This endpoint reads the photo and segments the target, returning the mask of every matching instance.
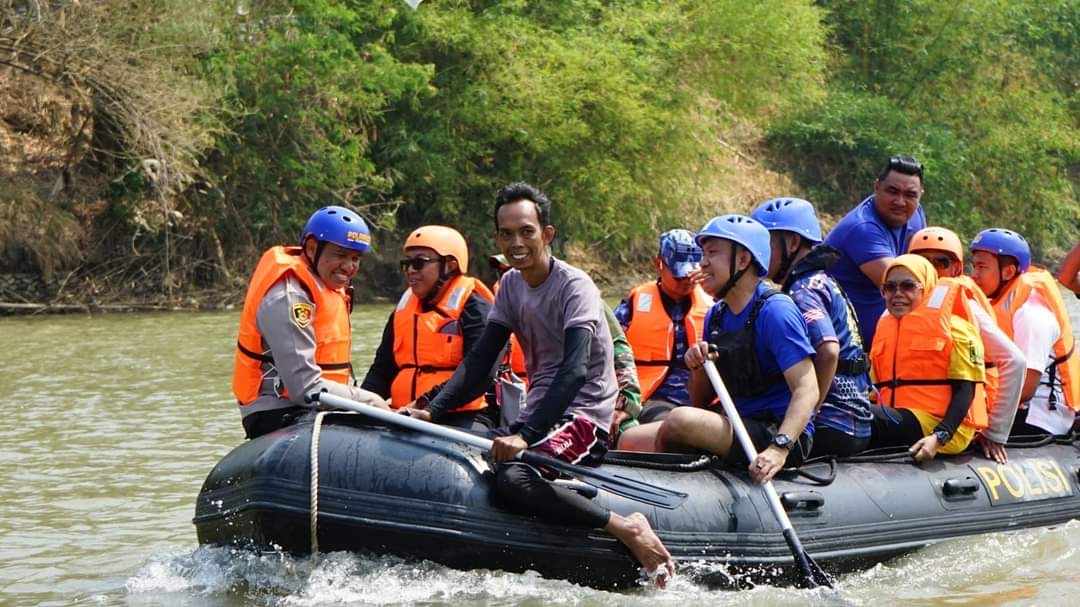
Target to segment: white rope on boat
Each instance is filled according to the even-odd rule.
[[[322,421],[329,411],[322,411],[316,414],[313,426],[310,451],[310,522],[311,554],[313,559],[317,557],[319,551],[318,544],[318,502],[319,470],[318,455]]]
[[[353,411],[320,411],[316,415],[313,425],[309,460],[310,458],[310,525],[311,555],[314,560],[317,556],[319,551],[318,538],[318,511],[319,489],[319,460],[318,456],[323,418],[329,414],[339,414],[355,415]]]

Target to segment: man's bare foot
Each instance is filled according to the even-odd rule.
[[[624,517],[612,511],[605,529],[623,543],[660,588],[664,588],[669,577],[675,574],[675,565],[669,552],[655,533],[645,516],[640,513],[633,513]]]

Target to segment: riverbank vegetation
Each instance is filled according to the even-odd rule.
[[[877,167],[889,154],[912,154],[927,165],[925,205],[931,222],[949,225],[968,237],[986,225],[1005,225],[1028,235],[1041,259],[1052,260],[1075,239],[1080,219],[1079,1],[1075,0],[818,0],[570,0],[558,2],[438,0],[410,9],[402,0],[120,1],[82,2],[0,1],[0,272],[42,276],[43,296],[0,292],[0,300],[130,299],[216,303],[239,301],[249,269],[266,245],[294,241],[307,214],[330,202],[355,208],[373,225],[376,252],[364,265],[360,296],[388,296],[402,288],[394,263],[406,230],[423,222],[457,225],[473,243],[474,271],[483,272],[481,254],[490,248],[492,192],[508,181],[527,180],[544,188],[555,202],[560,251],[606,280],[644,270],[658,231],[677,225],[694,229],[716,213],[747,210],[763,199],[790,193],[811,198],[828,217],[838,217],[867,193]]]

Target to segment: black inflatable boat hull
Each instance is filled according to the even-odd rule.
[[[333,415],[322,425],[318,447],[319,479],[316,504],[318,548],[322,551],[366,551],[427,559],[462,569],[485,568],[518,571],[529,570],[598,587],[626,586],[640,576],[628,552],[604,531],[565,526],[511,512],[494,501],[489,485],[490,468],[475,449],[416,433],[363,425],[359,416]],[[806,549],[825,569],[836,572],[879,561],[939,541],[976,534],[1059,524],[1080,516],[1080,451],[1073,444],[1052,444],[1036,448],[1010,449],[1010,462],[1005,467],[972,455],[944,458],[919,466],[895,462],[837,464],[835,480],[825,486],[800,477],[776,479],[775,486]],[[705,564],[698,571],[751,571],[768,576],[792,574],[791,555],[759,487],[753,486],[741,471],[688,465],[692,458],[633,456],[613,452],[602,469],[688,493],[689,499],[674,511],[653,507],[602,492],[594,499],[618,513],[644,512],[677,561]],[[282,550],[299,554],[311,552],[312,503],[310,453],[313,424],[308,421],[239,445],[211,471],[198,497],[194,521],[200,543]],[[820,475],[828,471],[825,465],[810,468]]]

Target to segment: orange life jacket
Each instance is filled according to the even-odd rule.
[[[965,295],[972,299],[996,321],[996,315],[993,305],[982,290],[969,275],[962,275],[955,277],[948,277],[947,279],[957,283],[963,287]],[[947,280],[944,278],[940,278],[939,280]]]
[[[871,362],[876,386],[879,390],[878,403],[886,406],[923,410],[938,417],[944,417],[952,397],[951,382],[948,378],[950,358],[954,345],[950,329],[951,318],[956,315],[978,326],[971,314],[963,289],[957,282],[943,278],[931,293],[926,293],[923,304],[899,320],[886,312],[879,320],[871,349]],[[974,397],[962,424],[977,429],[987,428],[987,402],[984,386],[981,382],[976,384]]]
[[[393,330],[394,334],[393,353],[399,371],[391,386],[391,405],[395,408],[406,406],[434,386],[448,380],[464,358],[464,339],[460,325],[460,317],[468,299],[474,291],[489,301],[493,301],[493,295],[483,283],[471,277],[459,274],[446,285],[439,300],[425,310],[423,304],[410,290],[406,290],[399,302],[393,316]],[[477,411],[486,408],[486,402],[482,396],[449,412]]]
[[[670,369],[684,363],[672,359],[675,342],[675,332],[672,321],[663,304],[659,287],[655,281],[635,287],[627,297],[632,316],[626,331],[626,337],[633,351],[643,400],[647,400],[662,384]],[[691,306],[684,318],[688,346],[697,342],[703,336],[705,315],[712,303],[712,299],[699,285],[695,285],[690,295]]]
[[[511,333],[509,349],[503,364],[509,367],[513,373],[527,385],[527,371],[525,363],[523,351],[515,334]],[[494,294],[497,295],[501,282],[496,282],[494,286]]]
[[[1052,384],[1058,376],[1063,387],[1062,391],[1067,405],[1072,410],[1080,410],[1080,358],[1075,350],[1075,339],[1067,310],[1059,289],[1053,276],[1044,269],[1032,267],[1012,281],[998,296],[993,302],[999,326],[1010,338],[1014,337],[1013,319],[1016,312],[1026,302],[1032,291],[1039,293],[1046,302],[1054,315],[1061,329],[1061,335],[1053,345],[1054,362],[1047,369]],[[1051,389],[1051,405],[1053,405],[1056,392]]]
[[[939,278],[939,284],[954,282],[959,286],[962,295],[969,300],[973,300],[994,320],[996,325],[996,314],[990,301],[970,276],[962,275],[957,277]],[[986,382],[984,386],[989,413],[996,398],[999,385],[999,371],[996,366],[986,360],[985,364],[986,376]]]
[[[292,311],[298,323],[310,322],[316,341],[315,362],[321,368],[324,379],[348,385],[351,375],[351,327],[349,318],[350,304],[348,296],[344,290],[328,288],[316,275],[298,246],[277,246],[269,249],[262,256],[250,280],[241,317],[234,363],[232,386],[233,392],[241,406],[248,405],[257,399],[264,375],[263,365],[273,365],[272,352],[264,353],[262,335],[257,327],[256,314],[263,297],[270,288],[287,274],[291,274],[302,283],[313,300],[314,311],[307,304],[295,306]],[[289,398],[282,383],[279,397]]]
[[[511,334],[510,341],[510,346],[508,354],[510,370],[527,384],[528,375],[522,348],[515,334]]]

